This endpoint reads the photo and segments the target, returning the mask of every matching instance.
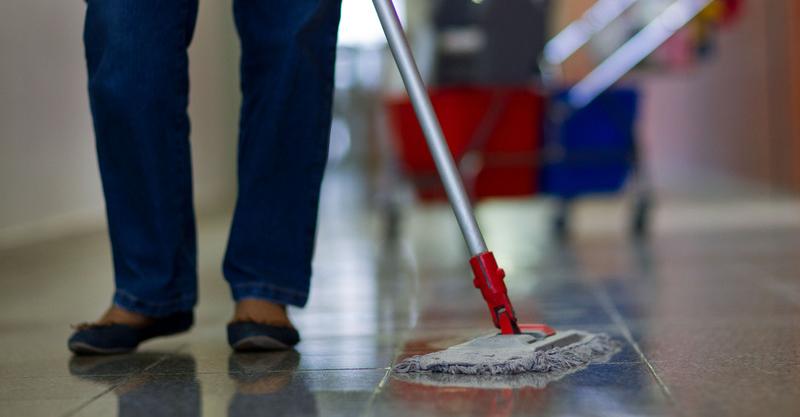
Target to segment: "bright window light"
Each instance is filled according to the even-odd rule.
[[[371,0],[343,0],[342,5],[342,13],[339,34],[339,45],[347,47],[362,48],[376,47],[385,44],[385,38]],[[406,0],[394,0],[394,4],[402,21],[405,21]]]

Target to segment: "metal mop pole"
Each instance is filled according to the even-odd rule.
[[[479,288],[491,312],[494,324],[505,334],[520,333],[503,279],[505,275],[504,271],[498,267],[493,254],[488,250],[467,196],[460,176],[446,142],[426,89],[409,46],[399,18],[391,0],[373,0],[374,5],[393,55],[415,111],[460,228],[472,257],[470,261],[474,276],[474,285]]]
[[[423,131],[429,148],[468,248],[472,256],[487,252],[486,244],[475,218],[461,178],[445,140],[414,58],[411,52],[399,19],[391,0],[373,0],[377,13],[382,25],[390,48],[392,52]]]

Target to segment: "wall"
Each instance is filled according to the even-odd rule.
[[[796,163],[800,160],[800,2],[786,2],[789,9],[784,16],[784,20],[788,25],[788,42],[782,43],[789,56],[788,63],[791,81],[788,89],[790,96],[789,117],[792,121],[790,128],[791,130],[791,141],[793,145],[793,149],[787,156],[791,162],[787,181],[795,192],[800,192],[800,163]]]
[[[82,1],[24,0],[5,0],[0,3],[0,152],[0,247],[18,244],[45,237],[104,226],[103,205],[86,94],[86,78],[83,57],[82,28],[85,6]],[[196,184],[196,198],[202,208],[229,202],[235,179],[233,165],[235,152],[238,97],[237,65],[238,53],[229,2],[201,1],[200,17],[194,43],[191,49],[191,73],[193,84],[190,110],[193,121],[192,143]]]
[[[656,74],[645,76],[643,81],[645,101],[642,131],[646,144],[649,166],[657,184],[668,192],[696,192],[707,195],[741,192],[743,187],[751,191],[771,193],[800,189],[795,170],[800,151],[800,145],[796,133],[798,121],[797,107],[792,107],[791,91],[800,81],[800,73],[790,65],[790,54],[797,46],[797,37],[790,34],[791,25],[796,25],[787,12],[792,2],[770,2],[748,1],[742,18],[731,27],[720,31],[717,52],[708,61],[687,72],[668,75]]]

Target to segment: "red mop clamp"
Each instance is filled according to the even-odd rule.
[[[479,289],[488,306],[491,313],[494,325],[500,329],[502,334],[517,334],[521,333],[517,324],[517,320],[512,306],[507,294],[507,290],[503,280],[505,276],[505,272],[498,266],[492,252],[485,252],[471,258],[470,263],[475,277],[473,281],[474,286]]]

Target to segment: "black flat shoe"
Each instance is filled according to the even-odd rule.
[[[289,327],[282,327],[262,324],[251,322],[236,322],[228,324],[227,328],[228,340],[231,347],[238,352],[252,352],[263,351],[286,350],[290,349],[299,342],[300,338],[296,329]]]
[[[144,327],[134,327],[120,324],[100,325],[91,324],[79,326],[73,335],[68,339],[68,348],[77,355],[106,355],[127,353],[133,351],[144,341],[155,337],[172,335],[187,331],[193,325],[193,312],[182,312],[154,320],[154,322]]]

